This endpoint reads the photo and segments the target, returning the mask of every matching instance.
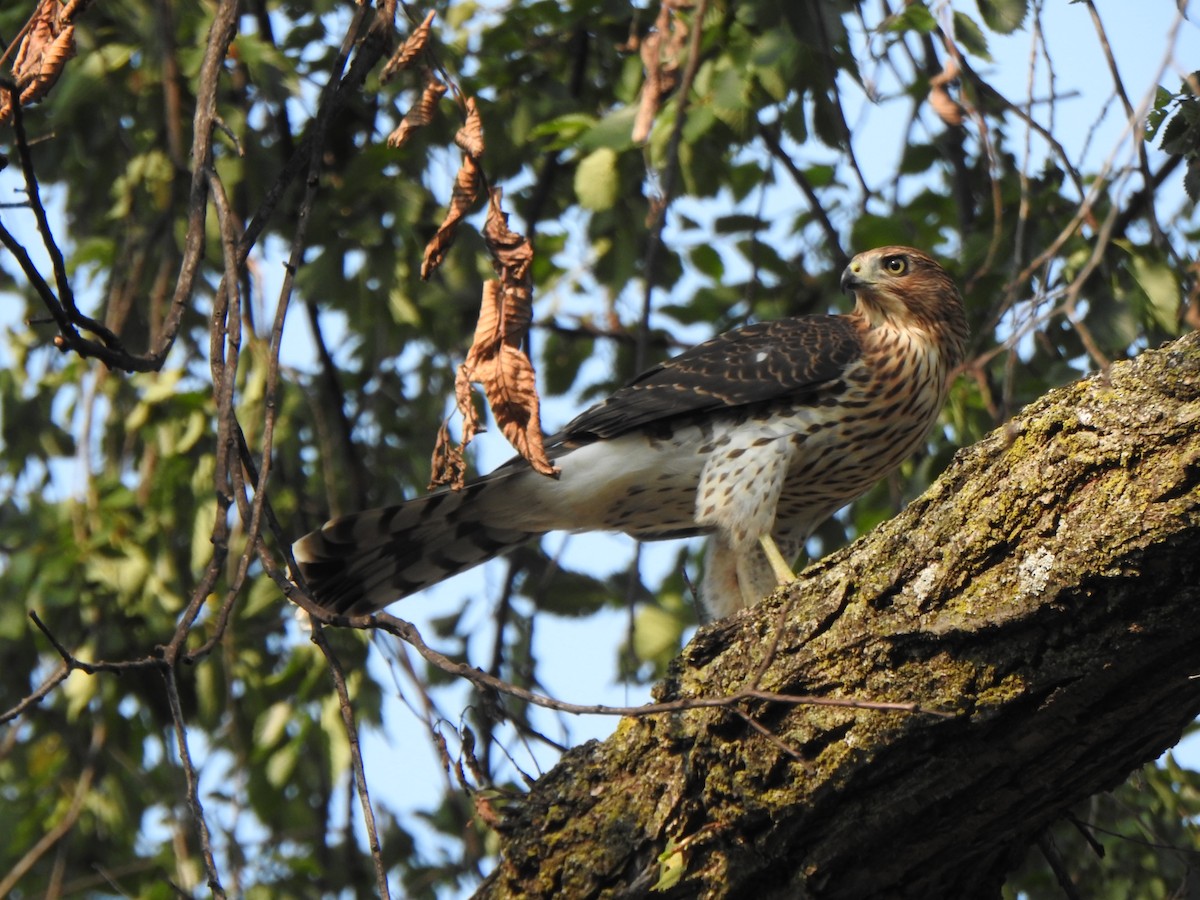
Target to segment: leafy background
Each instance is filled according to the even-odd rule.
[[[281,589],[284,544],[330,516],[421,492],[490,267],[473,216],[434,278],[419,279],[421,253],[443,219],[460,153],[453,145],[467,95],[478,98],[487,144],[481,163],[517,227],[535,244],[533,354],[550,429],[657,358],[744,321],[844,308],[836,278],[850,252],[887,243],[913,244],[941,255],[969,296],[973,351],[926,452],[822,529],[807,549],[815,556],[869,529],[922,490],[951,457],[1047,389],[1194,327],[1200,113],[1193,78],[1197,32],[1166,0],[1130,10],[1123,2],[702,2],[660,18],[660,5],[610,2],[439,3],[426,65],[452,84],[433,121],[398,151],[384,140],[420,94],[420,70],[381,85],[380,63],[426,10],[382,7],[248,0],[208,82],[204,55],[224,5],[95,0],[77,19],[77,53],[45,101],[24,111],[21,124],[72,290],[135,356],[159,345],[186,249],[196,113],[208,91],[216,103],[209,191],[222,187],[229,209],[210,205],[198,282],[182,297],[182,324],[161,364],[132,375],[56,346],[46,308],[63,286],[51,278],[53,246],[36,230],[18,132],[4,125],[1,222],[52,286],[49,300],[10,250],[0,258],[8,326],[0,390],[0,660],[0,821],[0,886],[15,896],[352,895],[380,890],[375,861],[397,893],[417,897],[467,893],[492,864],[487,812],[552,764],[561,748],[613,729],[610,717],[567,718],[465,683],[393,639],[325,629],[317,645]],[[685,573],[697,571],[700,544],[637,547],[616,537],[551,538],[396,608],[442,653],[520,687],[582,702],[638,703],[696,624]],[[1070,815],[1013,874],[1008,892],[1058,897],[1065,870],[1081,896],[1159,897],[1195,889],[1197,774],[1168,758]],[[631,136],[647,71],[639,50],[657,26],[667,48],[658,62],[674,80],[643,143]],[[363,732],[376,828],[363,825],[343,709]],[[38,3],[0,10],[0,38],[11,48]],[[247,261],[223,284],[222,238],[245,242]],[[476,449],[481,470],[509,455],[498,438]],[[68,670],[59,649],[98,668]]]

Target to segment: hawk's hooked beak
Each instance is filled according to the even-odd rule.
[[[844,270],[841,276],[840,283],[841,290],[845,293],[851,293],[861,288],[868,286],[869,282],[862,277],[862,273],[864,268],[863,263],[857,259],[853,259]]]

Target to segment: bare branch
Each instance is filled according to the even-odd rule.
[[[387,875],[369,794],[352,704],[346,684],[344,672],[340,662],[325,638],[322,624],[314,619],[312,623],[312,640],[320,649],[328,662],[339,700],[339,707],[350,750],[355,786],[360,802],[369,845],[376,872],[377,886],[380,897],[386,900],[390,897]]]

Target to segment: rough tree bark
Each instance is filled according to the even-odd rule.
[[[658,700],[729,695],[748,686],[789,694],[916,703],[949,716],[741,700],[735,709],[712,708],[623,719],[612,738],[573,749],[510,811],[502,830],[502,862],[478,894],[484,897],[624,897],[645,895],[667,873],[656,897],[997,897],[1004,876],[1036,836],[1074,802],[1112,787],[1177,741],[1185,725],[1200,713],[1200,517],[1200,335],[1192,335],[1048,395],[976,446],[963,450],[929,492],[872,534],[809,568],[798,583],[751,610],[701,630],[656,692]]]

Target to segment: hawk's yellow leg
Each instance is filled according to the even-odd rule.
[[[784,558],[771,534],[764,534],[759,537],[759,542],[770,564],[778,584],[782,585],[797,581],[796,576],[788,562]]]

